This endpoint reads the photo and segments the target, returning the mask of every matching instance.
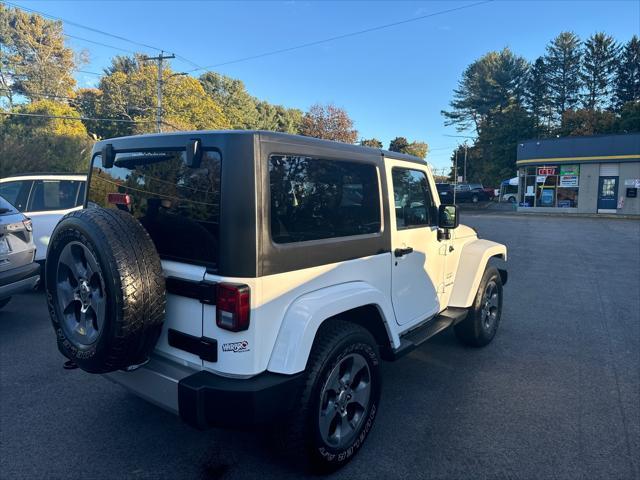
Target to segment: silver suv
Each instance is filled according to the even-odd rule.
[[[34,288],[39,280],[39,265],[34,262],[36,249],[32,237],[32,226],[30,220],[2,197],[0,197],[0,308],[4,307],[10,300],[12,295]]]

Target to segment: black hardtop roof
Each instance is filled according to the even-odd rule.
[[[112,144],[116,151],[140,148],[168,148],[186,145],[187,140],[196,136],[202,139],[206,146],[206,138],[219,140],[220,137],[233,135],[251,137],[259,136],[260,140],[286,144],[306,145],[331,149],[337,151],[365,154],[367,153],[379,155],[383,157],[417,163],[424,165],[426,161],[415,156],[385,150],[304,136],[285,133],[261,130],[203,130],[201,131],[188,131],[148,134],[113,138],[99,141],[94,145],[93,154],[99,153],[104,145]]]

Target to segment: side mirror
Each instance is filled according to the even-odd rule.
[[[101,156],[102,164],[103,168],[111,168],[113,167],[116,154],[112,144],[107,144],[102,147],[101,152]]]
[[[201,143],[200,139],[192,139],[188,141],[186,148],[186,163],[187,167],[196,169],[200,167],[203,155]]]
[[[457,228],[459,224],[458,209],[457,205],[440,205],[438,213],[438,227],[442,229],[453,229]]]

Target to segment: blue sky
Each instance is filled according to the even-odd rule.
[[[428,142],[431,148],[428,160],[437,168],[447,167],[454,144],[465,140],[445,136],[458,134],[453,127],[446,127],[440,110],[446,109],[462,72],[467,65],[488,51],[501,49],[507,46],[530,61],[542,54],[548,41],[563,30],[572,30],[583,38],[597,31],[604,31],[625,42],[640,31],[640,0],[620,1],[513,1],[492,2],[378,31],[262,58],[217,67],[216,71],[243,80],[250,93],[268,101],[306,110],[314,102],[333,103],[348,110],[362,138],[378,137],[387,145],[390,139],[399,136]],[[193,2],[189,1],[15,1],[15,3],[179,54],[200,65],[215,64],[462,6],[477,1],[372,1]],[[69,46],[89,51],[91,63],[82,69],[99,73],[119,51],[70,38]],[[157,52],[67,24],[64,32],[130,50],[141,50],[151,55]],[[80,86],[92,86],[96,80],[95,76],[77,73]],[[186,71],[195,67],[176,59],[171,66],[177,71]]]

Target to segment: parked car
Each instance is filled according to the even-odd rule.
[[[440,201],[443,204],[454,204],[453,199],[454,195],[453,194],[454,190],[452,184],[441,183],[437,183],[436,188],[439,195]]]
[[[4,307],[10,300],[12,295],[33,289],[39,280],[39,265],[34,260],[36,248],[33,241],[31,221],[4,198],[0,196],[0,308]]]
[[[17,208],[21,212],[30,218],[33,224],[33,236],[37,248],[36,261],[43,265],[46,258],[47,246],[53,230],[58,222],[66,213],[80,208],[84,202],[85,193],[86,175],[82,174],[30,174],[0,178],[0,194]]]
[[[488,200],[493,200],[496,196],[496,189],[488,187],[483,187],[483,189],[487,196]]]
[[[489,198],[487,194],[481,184],[470,184],[460,183],[455,186],[456,194],[456,203],[468,202],[477,203],[480,201],[487,201]]]
[[[201,428],[213,426],[238,427],[274,424],[289,457],[323,471],[332,471],[349,462],[362,446],[380,413],[381,379],[380,360],[396,360],[451,325],[461,342],[478,348],[492,342],[501,320],[503,287],[508,274],[488,261],[495,257],[506,259],[506,246],[478,238],[474,229],[458,224],[457,206],[441,204],[429,166],[418,157],[311,138],[271,132],[175,132],[98,141],[92,152],[86,209],[68,213],[57,226],[51,239],[46,266],[47,299],[59,350],[71,363],[91,373],[104,374],[142,397],[179,415],[186,423]]]

